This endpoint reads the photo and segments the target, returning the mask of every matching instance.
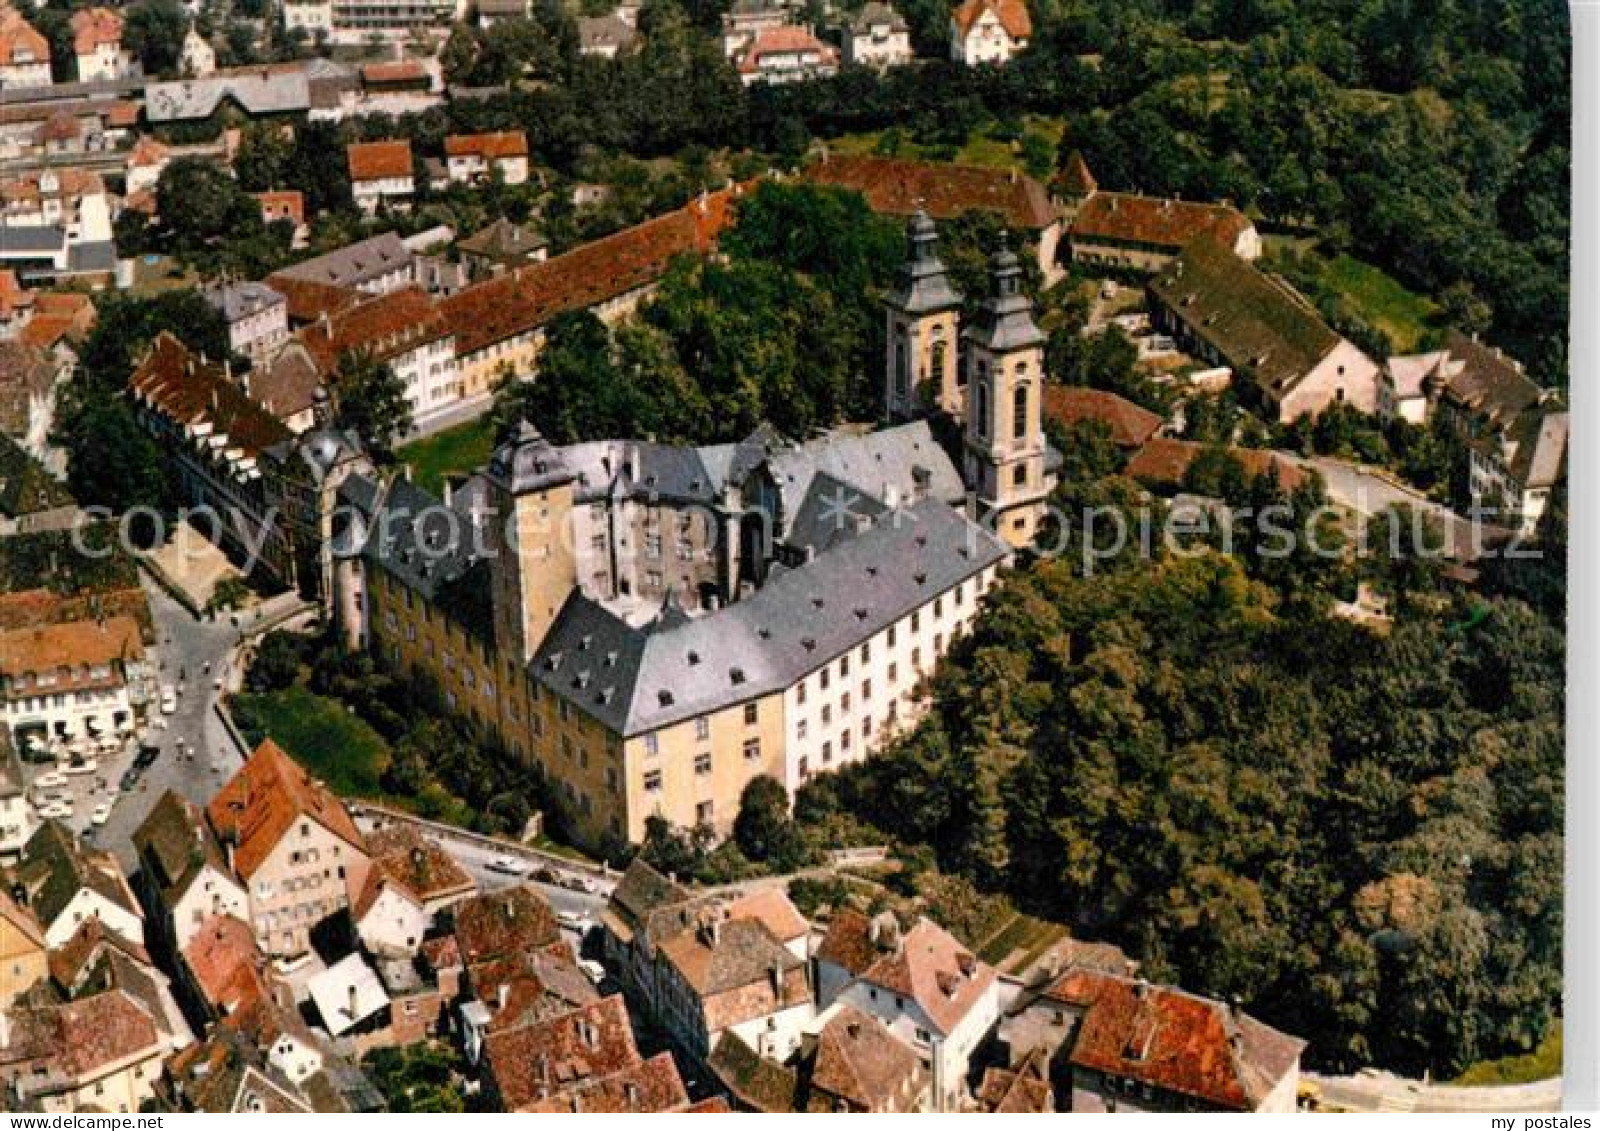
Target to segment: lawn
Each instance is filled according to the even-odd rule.
[[[1048,948],[1068,933],[1064,926],[1022,914],[1017,914],[978,948],[979,958],[1007,973],[1021,973]],[[1006,961],[1015,954],[1015,961]]]
[[[987,129],[981,128],[973,131],[954,158],[957,163],[1005,169],[1023,168],[1021,145],[993,136]],[[844,135],[826,141],[832,153],[848,155],[872,155],[882,153],[885,131],[871,131]],[[1023,133],[1037,138],[1046,145],[1053,156],[1066,126],[1061,118],[1030,114],[1023,117]],[[921,144],[902,130],[898,136],[898,146],[893,155],[910,159],[925,159],[937,148]]]
[[[1343,294],[1351,305],[1366,321],[1385,333],[1400,353],[1414,352],[1437,312],[1435,304],[1427,298],[1411,291],[1383,270],[1342,253],[1327,262],[1323,270],[1323,278],[1331,288]]]
[[[411,466],[414,481],[425,490],[436,495],[442,494],[444,481],[447,475],[465,475],[478,469],[487,463],[493,449],[494,429],[489,414],[402,446],[397,456]]]
[[[1465,1086],[1473,1085],[1494,1086],[1530,1083],[1560,1075],[1562,1071],[1563,1042],[1561,1022],[1553,1025],[1540,1045],[1533,1052],[1478,1063],[1456,1078],[1447,1082],[1452,1085]]]
[[[229,706],[235,720],[252,746],[268,736],[339,796],[377,799],[385,797],[379,778],[389,758],[388,746],[377,732],[334,700],[320,696],[299,685],[287,689],[263,694],[242,693],[231,698]]]

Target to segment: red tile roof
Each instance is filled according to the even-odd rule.
[[[465,135],[450,135],[445,138],[445,151],[448,156],[476,156],[489,160],[528,156],[529,148],[524,131],[517,130]]]
[[[1208,446],[1201,443],[1161,437],[1156,437],[1149,440],[1135,455],[1126,468],[1126,475],[1152,486],[1182,487],[1190,465]],[[1255,478],[1275,469],[1281,489],[1293,492],[1307,480],[1306,472],[1288,456],[1270,450],[1229,447],[1225,450],[1238,461],[1247,476]]]
[[[1068,194],[1079,196],[1087,196],[1097,191],[1098,184],[1081,152],[1075,148],[1070,154],[1066,162],[1054,177],[1054,184]]]
[[[653,1057],[607,1076],[585,1082],[559,1094],[521,1109],[526,1111],[546,1113],[659,1113],[685,1109],[690,1102],[671,1054],[662,1052]]]
[[[140,112],[140,107],[139,103],[123,100],[119,100],[110,104],[106,111],[106,126],[114,128],[128,128],[133,126],[137,123]]]
[[[623,999],[615,994],[596,1003],[541,1022],[487,1036],[484,1044],[483,1061],[505,1111],[525,1112],[550,1097],[637,1064],[640,1059]]]
[[[1031,34],[1032,28],[1030,16],[1024,0],[966,0],[951,14],[963,37],[968,33],[986,11],[993,10],[1008,35],[1015,39],[1027,39]]]
[[[33,291],[20,284],[14,271],[10,269],[0,269],[0,318],[9,319],[19,310],[35,307],[35,296]]]
[[[1080,205],[1069,230],[1073,237],[1091,240],[1106,239],[1152,245],[1176,252],[1201,235],[1210,234],[1225,247],[1232,248],[1240,236],[1252,226],[1248,218],[1230,206],[1185,201],[1117,192],[1094,192]]]
[[[366,848],[373,865],[373,875],[380,874],[397,883],[420,902],[442,901],[473,893],[476,886],[471,876],[435,842],[406,825],[392,824],[366,836]]]
[[[153,136],[143,135],[138,140],[130,152],[127,161],[128,167],[143,167],[160,165],[166,161],[170,155],[169,148]]]
[[[128,940],[114,930],[105,926],[99,918],[89,918],[64,943],[50,952],[48,962],[51,976],[59,986],[69,993],[75,990],[85,969],[109,949],[114,949],[141,966],[153,970],[151,958],[143,946]]]
[[[910,1111],[926,1085],[918,1054],[877,1019],[843,1004],[818,1036],[810,1073],[812,1089],[847,1101],[851,1107],[876,1112]],[[813,1097],[812,1110],[820,1110]]]
[[[313,280],[295,278],[286,274],[278,273],[267,277],[266,284],[285,296],[288,315],[295,322],[310,322],[353,305],[362,299],[362,295],[355,290]]]
[[[908,931],[895,949],[881,954],[860,976],[863,981],[915,1000],[931,1022],[948,1035],[993,986],[997,977],[993,968],[979,960],[944,929],[924,918]]]
[[[1164,422],[1161,416],[1113,393],[1082,387],[1047,384],[1044,391],[1043,410],[1047,418],[1068,426],[1088,420],[1104,423],[1110,428],[1114,442],[1123,447],[1137,448],[1151,438]]]
[[[63,669],[69,669],[69,676],[61,682],[63,688],[86,682],[78,677],[82,668],[142,658],[143,647],[138,624],[131,617],[117,616],[101,622],[85,621],[31,627],[0,633],[0,677],[13,681],[29,674],[54,674]]]
[[[170,333],[163,331],[154,341],[131,379],[130,389],[139,400],[182,426],[211,422],[214,434],[224,434],[250,457],[293,436],[285,426],[226,377],[218,366],[204,364]]]
[[[63,1004],[45,1007],[12,1009],[9,1039],[6,1051],[8,1060],[39,1060],[79,1081],[91,1080],[120,1062],[131,1063],[160,1057],[165,1046],[152,1018],[127,992],[118,989]]]
[[[47,118],[39,127],[35,134],[36,140],[42,144],[57,141],[67,141],[79,136],[82,131],[76,116],[65,110],[58,110]]]
[[[411,286],[366,299],[317,321],[301,330],[299,337],[324,374],[331,373],[344,353],[365,352],[380,361],[394,358],[449,335],[450,327],[431,298],[418,287]]]
[[[288,218],[298,227],[305,224],[304,197],[299,190],[273,190],[253,194],[261,206],[264,218],[269,222],[275,219]]]
[[[271,740],[267,738],[207,806],[207,816],[220,842],[236,844],[233,860],[236,873],[247,881],[298,820],[314,821],[360,852],[364,852],[364,840],[342,804]]]
[[[822,63],[837,63],[837,52],[817,38],[808,28],[791,25],[783,25],[759,31],[746,49],[739,62],[739,71],[747,73],[760,71],[762,58],[769,54],[777,55],[803,53],[814,53]]]
[[[389,140],[376,142],[351,144],[347,148],[347,160],[352,181],[364,181],[394,178],[410,178],[413,173],[412,153],[409,140]]]
[[[455,934],[463,961],[468,967],[486,960],[520,952],[541,949],[561,941],[559,926],[547,902],[528,885],[503,891],[481,894],[463,902],[455,910]]]
[[[431,83],[431,78],[428,71],[420,61],[411,59],[367,64],[361,68],[361,76],[364,83],[369,85],[398,84],[421,82]]]
[[[205,1000],[220,1013],[231,1013],[242,1003],[262,992],[266,961],[259,949],[250,926],[232,915],[213,915],[204,920],[183,951],[182,957]]]
[[[1047,994],[1085,1010],[1070,1054],[1073,1065],[1134,1080],[1228,1110],[1253,1111],[1280,1080],[1295,1067],[1306,1043],[1273,1029],[1222,1003],[1178,990],[1079,969],[1068,973]]]
[[[87,8],[76,11],[71,18],[71,26],[74,33],[74,50],[77,55],[93,54],[101,45],[121,45],[123,22],[119,14],[107,8]]]
[[[20,63],[19,56],[26,53],[33,62],[46,63],[50,62],[50,49],[48,41],[30,25],[11,7],[0,10],[0,65],[11,65]]]
[[[455,334],[458,357],[542,326],[560,313],[589,308],[658,281],[676,256],[709,252],[733,220],[733,203],[743,188],[709,194],[679,210],[577,248],[553,259],[528,265],[467,288],[441,300],[439,306]]]
[[[935,220],[953,219],[967,212],[991,212],[1001,215],[1010,226],[1027,231],[1043,230],[1057,219],[1044,186],[1032,178],[1014,172],[966,165],[872,156],[830,156],[806,169],[803,175],[808,181],[860,191],[875,213],[907,217],[922,208]]]

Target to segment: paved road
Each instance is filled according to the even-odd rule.
[[[145,579],[157,641],[161,684],[184,687],[173,716],[151,715],[165,720],[147,731],[146,740],[161,749],[157,760],[141,774],[137,786],[117,798],[109,822],[94,835],[97,845],[112,850],[129,872],[137,865],[130,838],[162,794],[170,787],[203,806],[241,766],[246,752],[239,748],[215,711],[219,693],[212,685],[219,676],[231,685],[236,678],[235,651],[258,617],[254,612],[243,613],[243,627],[236,627],[227,615],[214,621],[195,618],[166,592]],[[132,760],[124,755],[108,772],[102,762],[102,775],[114,786]],[[280,598],[268,604],[268,609],[289,603]]]
[[[1425,1083],[1376,1070],[1354,1076],[1330,1077],[1307,1073],[1306,1081],[1317,1085],[1326,1104],[1354,1112],[1419,1112],[1430,1113],[1471,1112],[1543,1112],[1560,1110],[1562,1082],[1560,1077],[1523,1085],[1464,1087]]]
[[[1304,461],[1322,475],[1330,501],[1365,516],[1378,514],[1394,506],[1403,504],[1438,519],[1457,558],[1469,561],[1481,555],[1483,539],[1491,528],[1480,526],[1475,544],[1473,525],[1469,520],[1412,489],[1396,483],[1366,468],[1330,457],[1313,457]]]

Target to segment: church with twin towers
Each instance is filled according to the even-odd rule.
[[[771,775],[793,793],[815,776],[858,761],[917,722],[935,666],[974,621],[985,595],[1040,525],[1057,461],[1040,427],[1043,344],[1014,254],[1004,248],[991,260],[989,289],[968,326],[939,255],[933,223],[921,214],[909,226],[907,259],[889,296],[884,426],[842,428],[799,441],[764,427],[735,442],[691,447],[624,438],[556,445],[526,420],[501,441],[485,467],[438,500],[404,477],[354,473],[338,489],[349,521],[334,540],[337,615],[349,643],[438,686],[444,705],[542,777],[564,833],[596,848],[642,840],[651,817],[726,833],[751,780]]]

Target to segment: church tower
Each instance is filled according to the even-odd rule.
[[[898,281],[885,300],[887,353],[885,396],[886,414],[891,421],[904,421],[937,409],[959,420],[963,408],[957,356],[961,297],[950,285],[944,264],[938,259],[936,227],[925,211],[919,210],[908,225],[909,257],[900,269]]]
[[[1048,468],[1048,452],[1041,421],[1044,335],[1033,321],[1031,300],[1022,292],[1022,272],[1015,254],[1004,245],[990,262],[992,292],[984,301],[975,324],[964,330],[968,371],[966,404],[965,471],[967,486],[978,495],[979,521],[992,524],[996,533],[1014,547],[1029,545],[1035,535],[1055,478]]]
[[[525,420],[494,452],[488,466],[489,503],[494,512],[488,517],[485,546],[490,558],[492,604],[497,648],[507,658],[523,662],[532,658],[578,581],[571,528],[575,477],[558,449]]]

